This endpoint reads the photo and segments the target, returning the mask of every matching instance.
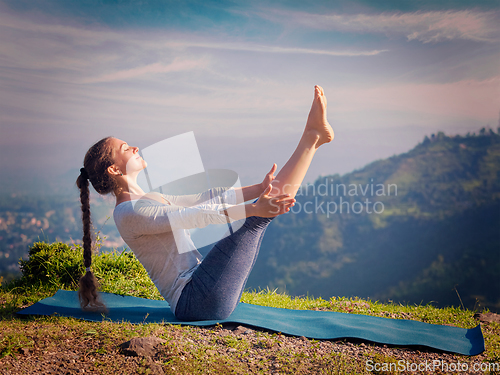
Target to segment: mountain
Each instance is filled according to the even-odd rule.
[[[292,212],[276,218],[268,228],[264,238],[258,260],[247,284],[251,288],[266,286],[283,290],[293,295],[334,296],[350,296],[413,303],[433,303],[439,306],[487,307],[494,311],[500,310],[500,135],[490,132],[478,136],[450,137],[441,132],[428,138],[407,153],[374,162],[361,169],[342,176],[334,175],[320,177],[312,184],[303,186],[296,197],[297,203]]]

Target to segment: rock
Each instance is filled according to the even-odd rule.
[[[154,356],[157,351],[157,347],[161,344],[166,342],[166,340],[156,337],[153,336],[149,337],[139,337],[131,339],[131,340],[121,344],[119,346],[122,350],[123,354],[130,356],[142,356],[147,357]]]
[[[21,348],[19,348],[19,352],[22,354],[26,355],[30,354],[30,349],[25,347]]]
[[[490,323],[497,322],[495,323],[500,323],[500,315],[490,312],[484,314],[482,313],[477,313],[473,316],[481,321],[480,322],[486,323],[486,322]]]
[[[234,330],[233,328],[233,333],[238,334],[247,334],[251,332],[249,331],[252,331],[245,327],[240,325],[241,326],[237,326]]]
[[[162,367],[158,364],[154,362],[151,358],[147,357],[146,358],[145,363],[146,361],[146,366],[150,368],[145,372],[151,375],[163,375],[165,374]]]
[[[166,373],[162,370],[164,369],[158,364],[154,363],[150,365],[150,374],[153,375],[163,375]]]

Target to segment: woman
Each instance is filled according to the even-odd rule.
[[[91,147],[85,156],[84,165],[77,180],[82,206],[84,261],[86,272],[80,281],[80,299],[82,308],[98,309],[104,307],[97,295],[97,282],[91,271],[91,235],[90,231],[89,180],[99,194],[113,193],[116,197],[114,219],[121,236],[143,265],[163,297],[169,302],[172,311],[180,320],[206,320],[225,319],[232,313],[240,299],[250,272],[255,262],[265,230],[274,217],[289,211],[294,204],[296,194],[318,147],[333,140],[334,133],[326,118],[327,103],[322,87],[316,86],[312,105],[303,134],[294,153],[275,178],[276,163],[260,184],[239,188],[245,202],[257,198],[253,203],[246,204],[243,211],[236,201],[236,189],[217,188],[197,195],[174,196],[155,193],[146,194],[137,183],[137,174],[148,165],[138,154],[138,148],[129,146],[126,142],[110,137],[101,140]],[[189,237],[187,229],[243,219],[243,225],[233,233],[217,242],[203,260]],[[230,206],[221,204],[219,200],[209,199],[213,195],[222,197]],[[189,251],[181,250],[180,246],[187,246]]]

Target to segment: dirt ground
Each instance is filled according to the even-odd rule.
[[[397,348],[357,341],[342,341],[310,340],[303,337],[293,337],[256,330],[247,327],[230,325],[207,328],[160,325],[145,337],[161,337],[165,342],[157,346],[147,355],[134,356],[124,352],[119,346],[126,340],[112,328],[98,332],[92,324],[61,327],[57,336],[37,321],[25,324],[24,333],[31,341],[17,347],[0,360],[0,374],[190,374],[194,373],[231,374],[248,374],[253,373],[274,374],[393,373],[410,373],[437,374],[448,373],[475,374],[486,373],[486,366],[494,365],[483,361],[488,357],[486,352],[473,357],[445,353],[418,348]],[[384,371],[384,362],[387,369],[396,371]],[[128,336],[134,336],[134,332],[128,332]]]

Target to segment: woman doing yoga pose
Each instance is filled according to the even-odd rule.
[[[148,165],[138,154],[138,149],[114,137],[103,138],[88,150],[81,173],[77,180],[82,207],[84,262],[86,273],[81,279],[79,293],[82,309],[99,309],[104,308],[97,295],[97,281],[90,270],[92,240],[90,230],[89,180],[99,194],[112,193],[116,198],[114,219],[121,236],[143,265],[163,297],[169,302],[172,312],[181,320],[202,320],[225,319],[232,313],[239,301],[249,275],[256,260],[265,230],[274,217],[289,211],[294,204],[296,195],[316,151],[320,146],[333,140],[334,133],[326,118],[327,101],[322,88],[316,85],[312,105],[305,128],[295,151],[280,172],[275,177],[276,163],[260,184],[237,188],[215,188],[200,194],[178,196],[144,192],[137,183],[137,175]],[[191,240],[188,229],[205,227],[210,224],[224,224],[228,221],[242,220],[242,227],[218,241],[203,260]],[[240,192],[244,202],[258,198],[254,203],[247,203],[242,211],[236,198]]]

